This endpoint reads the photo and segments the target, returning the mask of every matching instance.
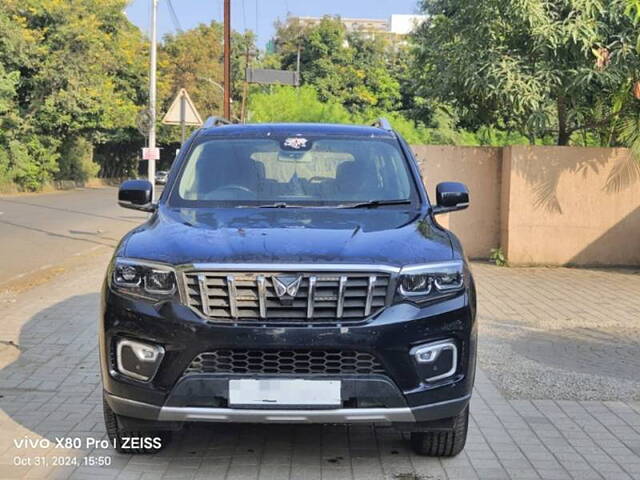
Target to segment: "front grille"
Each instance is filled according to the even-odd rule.
[[[385,370],[376,357],[368,353],[342,350],[306,350],[302,349],[288,350],[266,350],[235,349],[231,350],[218,350],[199,354],[191,363],[184,374],[219,373],[248,374],[333,374],[337,375],[348,374],[385,374]]]
[[[232,321],[238,319],[277,321],[340,322],[359,321],[377,312],[385,306],[391,277],[384,273],[342,273],[212,272],[189,272],[185,274],[185,285],[188,304],[210,319]],[[278,296],[274,285],[279,279],[281,285],[293,285],[295,295]]]

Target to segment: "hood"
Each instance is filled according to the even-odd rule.
[[[148,222],[130,233],[124,239],[118,255],[167,263],[176,265],[202,262],[223,263],[313,263],[379,264],[395,266],[452,259],[452,246],[448,234],[428,217],[415,210],[407,211],[394,208],[358,209],[276,209],[253,208],[175,209],[161,206]]]

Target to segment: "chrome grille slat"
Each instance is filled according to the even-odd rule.
[[[341,276],[339,282],[339,288],[337,298],[337,309],[336,314],[337,318],[341,318],[343,315],[344,304],[345,292],[345,288],[347,280],[347,276]]]
[[[259,275],[257,278],[257,282],[259,302],[259,310],[260,318],[266,318],[266,292],[265,279],[264,275]]]
[[[210,310],[208,292],[205,285],[206,279],[205,274],[198,274],[198,279],[200,294],[201,302],[201,306],[202,310],[205,315],[210,315]]]
[[[237,295],[235,283],[235,279],[233,275],[227,275],[227,283],[229,303],[230,313],[232,317],[237,318],[238,316],[237,299]]]
[[[372,307],[373,298],[373,294],[377,276],[373,275],[369,277],[369,283],[367,289],[365,308],[365,316],[370,315]]]
[[[296,323],[305,321],[309,322],[336,323],[360,321],[385,307],[392,296],[389,291],[392,285],[390,273],[384,272],[369,273],[363,272],[340,273],[323,270],[294,273],[290,272],[229,271],[185,271],[184,276],[184,289],[189,306],[211,321],[260,321],[280,323],[291,321]],[[302,278],[295,297],[282,300],[277,296],[273,283],[273,277]]]
[[[316,281],[316,277],[312,275],[309,279],[307,302],[307,318],[313,318],[314,308],[315,295]]]

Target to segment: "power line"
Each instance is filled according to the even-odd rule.
[[[180,33],[184,32],[183,31],[177,15],[171,0],[167,0],[167,3],[169,10],[170,15],[175,28]]]

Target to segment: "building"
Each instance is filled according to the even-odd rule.
[[[412,32],[417,27],[427,19],[427,15],[403,14],[392,14],[389,23],[389,31],[394,34],[399,35],[406,35]]]
[[[375,33],[385,33],[389,32],[389,21],[381,19],[349,18],[343,17],[341,20],[345,26],[348,32]],[[313,26],[319,24],[323,17],[289,17],[288,21],[298,22],[304,26]]]
[[[345,26],[348,32],[358,32],[370,36],[382,35],[389,36],[402,42],[402,38],[412,32],[416,27],[426,20],[427,15],[401,14],[394,14],[388,19],[351,18],[343,17],[339,18]],[[313,26],[321,23],[322,17],[299,17],[289,16],[286,22],[298,22],[304,26]]]

